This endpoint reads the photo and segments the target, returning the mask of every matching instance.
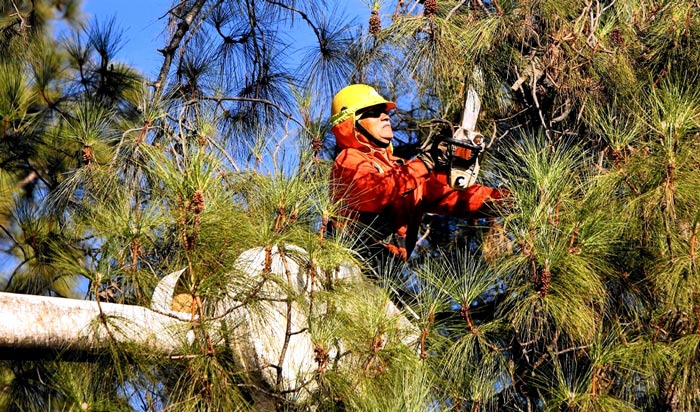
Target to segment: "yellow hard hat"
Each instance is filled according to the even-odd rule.
[[[334,126],[352,116],[359,110],[369,107],[382,104],[386,105],[386,110],[391,110],[396,108],[395,103],[387,100],[380,95],[373,87],[363,84],[353,84],[341,89],[334,97],[332,101],[331,112],[331,121]]]

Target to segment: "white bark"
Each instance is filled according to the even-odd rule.
[[[191,327],[190,323],[176,318],[157,313],[144,307],[98,302],[41,296],[0,293],[0,346],[3,350],[20,349],[30,349],[75,350],[93,352],[107,347],[113,339],[119,342],[126,342],[144,346],[154,351],[166,354],[176,353],[181,348]]]
[[[239,360],[247,371],[256,374],[269,385],[285,391],[296,391],[310,383],[316,374],[317,365],[314,360],[313,343],[307,330],[308,322],[306,311],[296,302],[285,302],[289,292],[272,280],[263,285],[261,295],[267,298],[242,313],[241,331],[242,335],[241,343],[236,349],[240,352]],[[287,246],[283,255],[276,246],[271,252],[270,272],[280,279],[286,281],[293,294],[304,294],[310,290],[310,281],[305,268],[308,263],[308,257],[303,249]],[[245,252],[237,259],[236,266],[254,282],[258,282],[265,269],[265,248],[255,248]],[[278,370],[281,374],[278,380]]]
[[[0,352],[14,349],[100,351],[115,341],[143,346],[156,353],[176,355],[195,340],[189,313],[172,312],[171,307],[175,286],[184,269],[164,277],[154,292],[150,309],[144,307],[39,296],[0,293]],[[217,306],[215,320],[207,330],[214,346],[225,344],[218,327],[224,323],[229,334],[226,338],[244,370],[262,386],[281,391],[294,393],[294,398],[304,400],[315,389],[314,380],[318,367],[315,357],[314,344],[310,335],[305,300],[287,300],[289,294],[308,298],[311,287],[308,271],[308,256],[304,250],[289,245],[282,252],[276,246],[271,249],[270,273],[287,284],[287,288],[272,280],[265,280],[258,294],[265,298],[251,305],[242,305],[232,293]],[[236,267],[249,285],[259,284],[265,274],[265,248],[254,248],[243,253],[236,262]],[[335,279],[361,280],[360,269],[342,264],[334,274]],[[410,322],[388,301],[385,311],[405,327],[411,328]],[[318,291],[322,285],[318,284],[313,286]],[[415,341],[417,334],[409,338]]]

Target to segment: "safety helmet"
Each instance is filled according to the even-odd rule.
[[[331,122],[333,126],[337,125],[351,116],[354,116],[356,112],[362,109],[380,104],[384,104],[387,110],[391,110],[396,108],[395,103],[387,100],[380,95],[373,87],[363,84],[353,84],[342,89],[333,97],[331,108]]]

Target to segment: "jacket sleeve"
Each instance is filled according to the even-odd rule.
[[[422,161],[415,159],[402,164],[395,163],[391,166],[375,160],[371,157],[359,151],[349,149],[340,153],[336,159],[333,168],[333,178],[335,199],[343,198],[351,208],[361,212],[380,213],[389,205],[394,204],[404,196],[420,187],[429,178],[429,173]]]
[[[447,184],[446,180],[440,179],[436,175],[432,175],[425,184],[424,199],[425,212],[449,216],[462,217],[474,217],[495,215],[497,206],[508,196],[508,191],[493,188],[476,184],[464,190],[460,191],[453,189]]]

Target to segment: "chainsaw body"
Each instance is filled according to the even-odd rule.
[[[476,123],[480,109],[480,99],[474,87],[470,85],[468,89],[463,115],[462,123],[454,133],[452,138],[445,141],[449,144],[448,154],[450,155],[450,169],[448,175],[448,180],[451,187],[457,190],[463,190],[475,184],[479,171],[478,155],[485,149],[485,144],[483,136],[475,130]],[[480,80],[481,76],[479,72],[475,72],[475,79]]]
[[[458,190],[463,190],[475,184],[479,171],[479,161],[478,157],[483,148],[481,135],[473,132],[474,136],[465,136],[464,129],[458,129],[453,138],[445,140],[449,144],[450,166],[448,177],[449,184],[452,188]]]

